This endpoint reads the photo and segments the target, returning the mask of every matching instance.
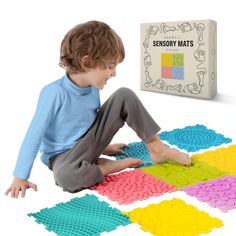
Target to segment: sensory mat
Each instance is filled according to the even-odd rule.
[[[200,182],[205,182],[215,178],[225,177],[226,173],[196,159],[192,158],[192,166],[188,167],[175,163],[170,162],[140,168],[143,170],[147,173],[151,174],[157,178],[167,182],[168,183],[177,187],[177,189],[180,189],[185,186],[189,186],[194,185]]]
[[[176,191],[176,187],[168,184],[161,180],[159,180],[143,171],[137,169],[132,171],[127,171],[107,176],[103,182],[89,188],[92,190],[96,190],[99,194],[105,195],[111,200],[116,201],[120,204],[129,204],[134,202],[138,200],[143,200],[153,196],[159,196],[167,192],[172,192]]]
[[[117,159],[124,159],[128,157],[132,157],[140,159],[143,161],[144,165],[148,165],[146,166],[152,165],[154,164],[150,158],[150,155],[145,143],[143,142],[133,142],[128,144],[128,147],[123,148],[123,154],[117,154],[113,156]]]
[[[210,206],[218,208],[222,211],[225,212],[232,209],[236,209],[236,176],[228,176],[226,177],[214,180],[204,183],[200,183],[194,186],[184,188],[183,191],[192,196],[196,197],[199,201],[203,201],[209,204]]]
[[[31,213],[27,216],[33,216],[36,220],[37,223],[41,223],[45,225],[47,230],[55,232],[59,236],[96,236],[103,232],[107,232],[111,231],[115,229],[119,226],[123,226],[127,225],[131,223],[128,216],[124,215],[117,209],[110,207],[108,203],[101,201],[99,201],[97,197],[93,195],[86,194],[84,197],[78,198],[74,198],[69,201],[65,203],[58,203],[55,207],[43,209],[36,213]]]
[[[191,126],[187,126],[184,128],[179,129],[179,128],[175,129],[171,131],[165,131],[160,133],[159,136],[161,140],[165,140],[166,141],[170,144],[175,145],[179,148],[185,150],[189,152],[195,152],[203,149],[207,149],[211,147],[219,146],[219,145],[232,142],[232,139],[224,137],[222,134],[217,133],[213,130],[212,129],[208,129],[206,126],[197,124],[198,125]]]
[[[206,234],[210,232],[214,228],[218,228],[223,226],[222,221],[217,218],[210,217],[206,212],[200,211],[195,207],[187,204],[183,201],[175,198],[171,200],[165,200],[158,204],[151,204],[144,208],[137,208],[130,212],[122,212],[129,216],[130,220],[134,223],[138,223],[144,231],[149,232],[155,236],[196,236],[200,234]]]
[[[115,155],[115,159],[123,159],[129,157],[137,158],[142,160],[144,164],[136,169],[125,171],[107,176],[103,182],[90,187],[90,191],[96,191],[100,194],[106,196],[111,200],[125,205],[149,198],[158,196],[179,190],[182,190],[193,197],[225,212],[236,208],[236,175],[236,151],[236,144],[225,147],[219,147],[213,150],[204,150],[213,147],[215,147],[232,142],[232,140],[202,125],[194,125],[179,129],[175,129],[171,131],[165,131],[158,134],[161,139],[166,142],[188,152],[195,152],[202,150],[205,152],[199,153],[191,154],[192,166],[188,167],[170,161],[162,164],[156,164],[152,162],[146,144],[142,142],[137,142],[131,143],[123,149],[124,153],[121,155]],[[137,208],[130,212],[123,213],[93,195],[86,194],[84,197],[74,198],[67,202],[58,204],[51,208],[46,208],[34,213],[30,213],[27,215],[34,217],[36,222],[44,225],[47,230],[55,233],[59,236],[97,236],[104,232],[110,232],[120,226],[124,226],[132,223],[138,223],[143,230],[157,236],[192,236],[209,233],[213,228],[217,228],[223,225],[221,220],[209,216],[206,212],[200,211],[193,206],[186,204],[183,200],[175,199],[163,201],[158,204],[152,204],[144,208]]]
[[[219,149],[206,151],[205,152],[200,154],[196,154],[192,155],[193,158],[197,158],[199,160],[226,172],[230,174],[235,175],[236,173],[236,146],[235,144],[227,147],[217,148]]]

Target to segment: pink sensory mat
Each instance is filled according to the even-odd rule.
[[[96,190],[99,194],[105,195],[111,200],[116,201],[120,204],[129,204],[134,202],[138,200],[143,200],[148,198],[152,196],[159,196],[167,192],[172,192],[176,191],[176,187],[168,184],[162,181],[155,178],[151,175],[144,172],[145,171],[134,169],[136,170],[130,171],[120,172],[120,173],[107,176],[103,182],[89,188],[92,190]]]

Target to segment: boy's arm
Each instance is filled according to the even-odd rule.
[[[62,94],[60,86],[53,86],[49,85],[49,86],[44,87],[40,94],[38,103],[36,111],[29,127],[26,134],[21,147],[17,161],[13,174],[15,178],[14,178],[11,186],[6,193],[11,191],[11,195],[14,195],[15,191],[19,193],[19,187],[23,192],[23,196],[26,188],[33,188],[34,185],[26,180],[29,178],[33,163],[37,155],[42,139],[49,124],[62,104]]]

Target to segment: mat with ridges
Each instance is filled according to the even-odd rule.
[[[206,212],[201,211],[197,210],[194,206],[186,204],[183,200],[178,199],[174,199],[170,200],[165,200],[158,204],[151,204],[144,208],[137,208],[130,212],[124,212],[124,214],[127,214],[132,222],[139,224],[143,230],[151,233],[155,236],[195,236],[199,235],[203,233],[206,234],[210,232],[214,228],[218,228],[222,226],[222,221],[217,218],[210,217]]]
[[[75,236],[79,235],[84,236],[95,236],[99,235],[103,232],[108,232],[114,230],[119,226],[123,225],[123,226],[127,225],[131,223],[128,217],[122,214],[118,209],[110,207],[108,203],[99,200],[96,196],[87,194],[83,197],[79,198],[74,198],[67,202],[58,204],[55,207],[43,209],[36,213],[31,213],[27,216],[33,216],[36,220],[37,223],[41,223],[45,225],[47,230],[55,232],[58,236]]]
[[[210,150],[200,154],[195,154],[191,156],[194,158],[200,159],[199,160],[207,163],[208,164],[226,172],[233,175],[236,174],[236,144],[225,147],[219,148],[215,150]]]
[[[184,188],[183,191],[192,196],[196,197],[199,201],[203,201],[209,204],[210,206],[218,208],[222,211],[225,212],[232,209],[236,209],[236,176],[228,176],[223,178],[210,181],[206,183],[201,183],[195,186],[187,187]]]
[[[224,176],[227,174],[226,173],[215,168],[211,166],[196,159],[192,158],[192,166],[188,167],[175,163],[167,162],[169,163],[158,164],[153,166],[141,167],[141,169],[145,171],[147,173],[151,174],[157,178],[165,181],[170,184],[175,186],[179,189],[180,189],[185,186],[189,186],[194,185],[200,182],[205,182],[215,178],[219,178]]]
[[[222,134],[216,133],[213,129],[209,129],[205,126],[197,124],[198,125],[192,126],[187,126],[184,128],[179,129],[175,129],[171,131],[165,131],[160,133],[159,136],[162,140],[164,140],[173,145],[175,145],[179,148],[185,150],[189,152],[195,152],[204,149],[209,149],[207,148],[218,146],[223,144],[232,142],[232,139],[224,137]]]
[[[134,202],[138,200],[143,200],[153,196],[159,196],[167,192],[171,192],[176,191],[176,187],[168,184],[161,180],[158,180],[154,177],[140,170],[135,170],[131,171],[128,171],[113,175],[107,176],[103,182],[91,187],[90,189],[98,191],[99,194],[105,195],[111,200],[116,201],[120,204],[129,204]]]
[[[145,143],[143,142],[135,142],[127,144],[130,147],[127,147],[123,148],[123,154],[118,154],[113,156],[117,159],[124,159],[128,157],[132,157],[135,158],[140,159],[143,161],[144,165],[152,165],[154,164],[150,158],[150,155]]]

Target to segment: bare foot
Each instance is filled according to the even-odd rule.
[[[112,160],[104,158],[99,158],[96,162],[96,164],[100,169],[104,176],[106,176],[106,175],[118,172],[127,168],[134,168],[139,166],[143,164],[143,163],[141,160],[133,158],[127,158],[120,160]]]
[[[163,147],[165,148],[162,148],[157,151],[151,151],[150,154],[151,158],[154,163],[161,163],[165,162],[169,160],[176,162],[182,165],[189,166],[191,166],[191,160],[188,155],[184,153],[177,150],[177,149],[167,147]]]
[[[147,145],[148,148],[150,153],[151,158],[154,163],[161,163],[165,162],[169,160],[176,162],[182,165],[189,166],[191,166],[191,160],[188,155],[173,148],[170,148],[163,143],[159,138],[157,135],[154,135]]]

